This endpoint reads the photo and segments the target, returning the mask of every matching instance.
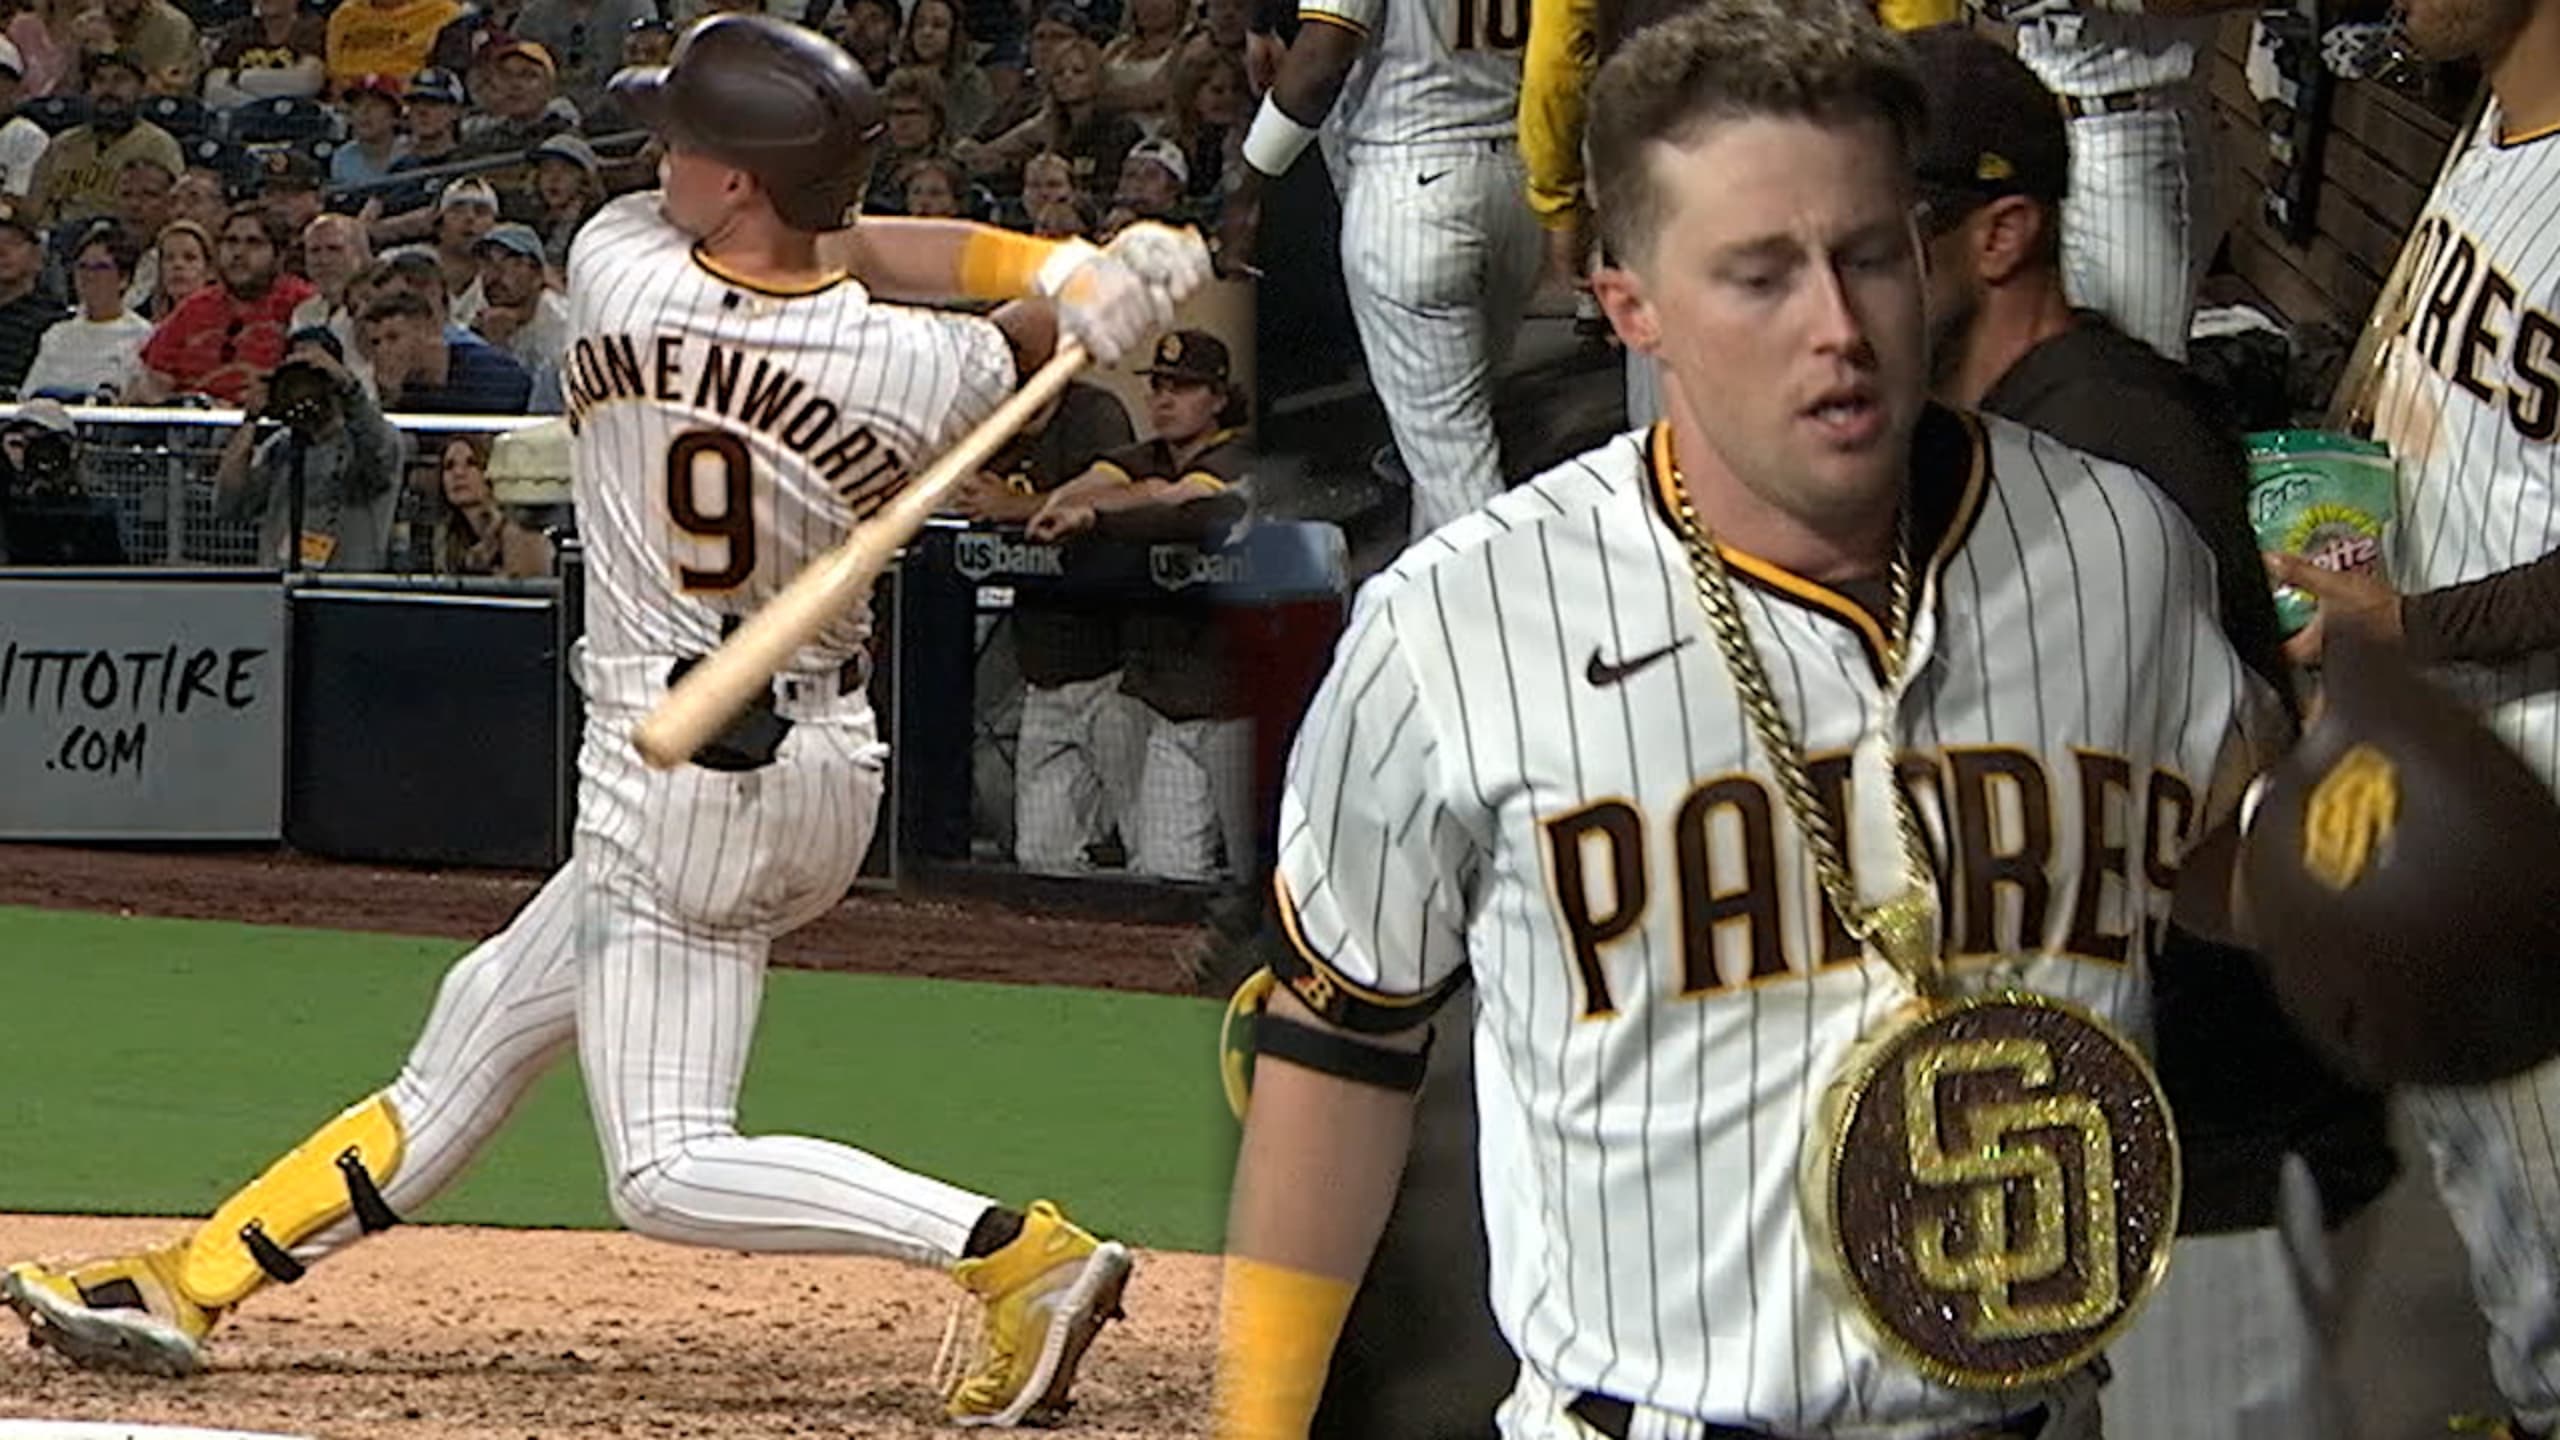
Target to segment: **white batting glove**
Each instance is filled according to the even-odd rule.
[[[1177,306],[1214,277],[1214,266],[1206,241],[1195,229],[1174,227],[1151,221],[1137,221],[1123,227],[1106,246],[1103,253],[1124,263],[1146,283],[1166,292]]]
[[[1110,365],[1172,324],[1175,301],[1165,290],[1148,283],[1126,263],[1085,241],[1063,243],[1042,267],[1037,292],[1056,301],[1060,325],[1067,337],[1081,344],[1099,364]]]

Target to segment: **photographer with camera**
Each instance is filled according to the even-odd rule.
[[[0,426],[0,565],[118,565],[126,563],[118,513],[112,500],[88,494],[76,429],[60,403],[42,399],[26,402]]]
[[[398,498],[397,479],[407,463],[409,440],[386,421],[379,407],[347,370],[336,336],[316,326],[291,335],[283,364],[269,378],[251,385],[245,406],[257,423],[236,428],[223,451],[215,476],[217,519],[234,519],[261,512],[260,561],[288,568],[362,573],[385,570],[392,522]]]

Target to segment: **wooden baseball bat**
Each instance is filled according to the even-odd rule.
[[[2415,224],[2404,239],[2391,270],[2344,366],[2324,416],[2324,428],[2341,433],[2361,433],[2370,426],[2379,388],[2387,343],[2407,319],[2417,301],[2419,257],[2418,228]],[[2485,83],[2453,140],[2426,197],[2431,200],[2461,156],[2473,146],[2487,109],[2488,94]]]
[[[663,771],[687,763],[700,747],[724,730],[805,644],[852,607],[865,601],[878,578],[948,499],[1089,362],[1085,349],[1073,341],[1061,341],[1051,359],[990,415],[916,479],[889,506],[856,527],[838,545],[808,565],[673,688],[634,732],[633,743],[648,764]]]

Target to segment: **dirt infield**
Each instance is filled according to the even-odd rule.
[[[143,852],[0,844],[0,904],[478,939],[496,932],[533,893],[544,877],[510,872],[411,870],[331,862],[285,852]],[[790,966],[912,976],[1192,994],[1182,957],[1200,940],[1197,929],[1024,914],[982,902],[961,903],[863,893],[777,946],[776,962]]]
[[[690,1250],[622,1234],[521,1232],[429,1227],[393,1231],[351,1249],[303,1284],[260,1294],[218,1335],[217,1368],[183,1383],[81,1374],[47,1354],[11,1348],[0,1360],[0,1416],[257,1429],[338,1440],[594,1440],[604,1437],[908,1437],[942,1433],[938,1400],[926,1384],[954,1287],[935,1275],[880,1262]],[[1126,1303],[1130,1319],[1107,1330],[1089,1357],[1066,1435],[1118,1440],[1204,1434],[1214,1259],[1142,1254]],[[0,1252],[83,1255],[167,1239],[170,1221],[0,1217]]]
[[[47,1354],[0,1346],[0,1417],[190,1425],[356,1440],[583,1440],[587,1437],[773,1436],[894,1437],[948,1434],[926,1381],[955,1288],[936,1274],[878,1262],[693,1250],[618,1234],[405,1227],[352,1248],[301,1284],[255,1296],[220,1334],[214,1370],[185,1383],[84,1375]],[[270,853],[151,853],[0,845],[0,903],[477,939],[500,928],[541,882],[537,875],[393,870]],[[1196,930],[1025,915],[994,906],[864,895],[784,942],[777,963],[914,976],[1190,993],[1182,961]],[[1137,1439],[1203,1433],[1216,1262],[1202,1256],[1144,1255],[1125,1304],[1131,1319],[1108,1330],[1089,1359],[1067,1435]],[[0,1260],[83,1257],[170,1238],[185,1222],[0,1215]]]

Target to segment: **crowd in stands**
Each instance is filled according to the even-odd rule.
[[[656,156],[606,90],[617,68],[664,61],[684,25],[731,0],[19,0],[0,28],[0,396],[128,405],[254,405],[299,332],[333,335],[346,376],[385,411],[515,414],[558,409],[562,271],[571,237],[610,195],[650,183]],[[770,0],[778,12],[827,31],[861,62],[883,94],[888,123],[866,211],[982,219],[1053,236],[1105,237],[1135,218],[1214,226],[1255,100],[1246,77],[1247,0]]]

